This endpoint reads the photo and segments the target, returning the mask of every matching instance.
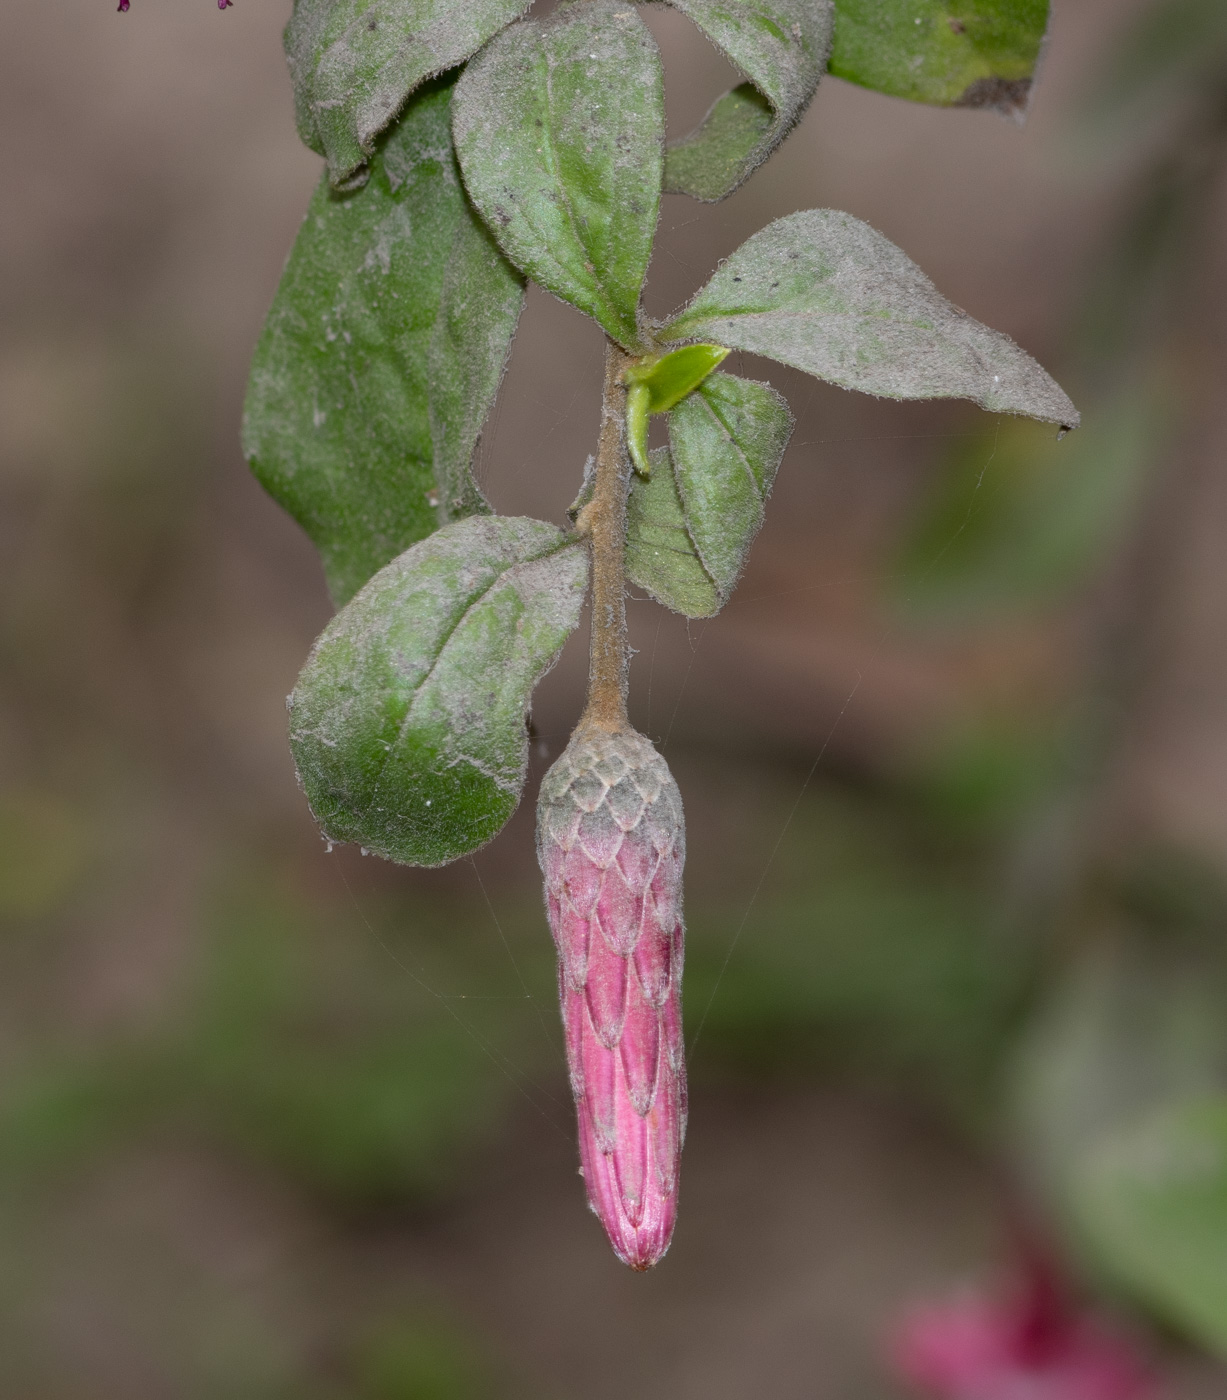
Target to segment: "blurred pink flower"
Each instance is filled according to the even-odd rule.
[[[1072,1305],[1048,1268],[1032,1263],[1014,1297],[969,1296],[944,1303],[919,1305],[905,1316],[892,1338],[891,1359],[898,1376],[935,1400],[1149,1400],[1156,1395],[1155,1377],[1134,1342]]]

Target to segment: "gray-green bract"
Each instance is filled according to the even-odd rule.
[[[362,182],[377,137],[403,108],[409,96],[423,81],[461,63],[528,6],[528,0],[296,0],[284,38],[293,84],[298,130],[305,144],[328,158],[330,179],[339,187]]]
[[[370,181],[358,192],[338,197],[322,178],[296,241],[253,360],[244,427],[244,448],[261,483],[301,523],[320,551],[334,601],[342,604],[379,568],[444,522],[487,508],[469,473],[471,455],[499,383],[523,300],[523,284],[465,199],[450,139],[451,84],[436,84],[416,96],[373,160]]]
[[[630,349],[639,347],[638,304],[655,234],[661,189],[664,128],[663,72],[656,43],[632,6],[612,0],[595,0],[561,9],[546,20],[511,25],[468,66],[457,87],[454,122],[456,147],[468,192],[510,259],[535,281],[596,319],[611,337]]]
[[[551,525],[525,517],[474,517],[445,526],[382,569],[330,623],[317,642],[289,701],[291,745],[306,795],[323,832],[333,840],[352,841],[388,859],[427,867],[443,864],[480,847],[501,829],[519,802],[527,764],[526,713],[533,688],[553,663],[579,618],[588,572],[587,550]]]
[[[1007,336],[986,327],[949,302],[903,252],[863,221],[836,210],[807,210],[781,218],[754,235],[726,260],[692,301],[661,330],[662,340],[703,339],[768,357],[849,389],[902,399],[965,397],[992,411],[1016,413],[1074,428],[1080,420],[1076,409],[1054,380]]]

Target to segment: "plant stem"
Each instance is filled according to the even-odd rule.
[[[594,728],[616,733],[629,727],[626,706],[628,650],[626,620],[624,562],[630,468],[625,435],[626,397],[623,375],[632,358],[611,341],[607,341],[602,416],[592,499],[582,512],[576,526],[589,537],[592,563],[591,626],[589,694],[579,728]]]

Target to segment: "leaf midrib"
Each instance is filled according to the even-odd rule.
[[[394,752],[402,743],[414,717],[415,706],[443,660],[444,653],[473,610],[487,598],[493,589],[515,570],[540,561],[567,548],[571,542],[564,539],[537,554],[514,561],[496,574],[487,585],[471,598],[439,644],[435,658],[422,678],[412,689],[411,698],[394,740],[387,749],[372,791],[371,799],[363,811],[363,818],[367,817],[376,805],[387,766]]]

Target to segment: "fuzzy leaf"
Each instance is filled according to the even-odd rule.
[[[625,562],[627,579],[674,611],[696,619],[716,614],[724,603],[710,575],[705,570],[687,526],[668,448],[659,448],[650,453],[651,469],[649,478],[634,476],[628,502],[628,527]]]
[[[468,66],[458,84],[454,120],[456,145],[468,192],[511,260],[541,285],[596,319],[615,340],[632,349],[639,345],[638,302],[657,222],[663,155],[663,78],[657,44],[633,8],[616,0],[596,0],[560,9],[546,20],[521,22],[504,31]]]
[[[372,163],[372,178],[359,192],[339,197],[321,180],[294,246],[253,360],[244,423],[244,449],[261,484],[300,522],[320,550],[333,599],[342,604],[379,568],[442,523],[486,507],[469,473],[470,458],[495,394],[523,300],[522,284],[466,201],[450,146],[449,86],[435,85],[416,96]]]
[[[378,134],[396,117],[413,91],[427,79],[461,63],[529,6],[525,0],[297,0],[283,37],[291,73],[299,134],[306,145],[328,158],[330,180],[339,187],[361,183]]]
[[[720,96],[697,130],[666,152],[665,189],[709,201],[720,200],[737,188],[783,139],[808,104],[825,69],[831,47],[834,16],[832,0],[668,0],[676,8],[682,10],[750,81]]]
[[[923,272],[898,248],[864,222],[836,210],[808,210],[779,219],[748,239],[716,272],[705,288],[660,332],[663,340],[704,339],[771,358],[846,388],[899,399],[967,398],[992,411],[1016,413],[1074,428],[1080,417],[1063,391],[1039,365],[1007,337],[981,324],[943,298]]]
[[[671,411],[668,422],[672,460],[687,527],[704,567],[716,585],[722,604],[731,595],[763,518],[765,502],[793,428],[793,418],[784,399],[768,385],[717,372]]]
[[[486,844],[505,823],[518,804],[528,762],[525,717],[532,690],[554,661],[578,620],[587,580],[587,551],[549,524],[527,518],[474,517],[445,526],[382,569],[334,619],[318,639],[289,702],[291,745],[306,795],[325,836],[355,843],[401,864],[441,865]]]
[[[941,106],[989,107],[1020,118],[1026,111],[1032,79],[1048,23],[1049,0],[835,0],[836,18],[830,73],[889,95]]]
[[[1227,1355],[1227,1106],[1223,1095],[1188,1099],[1143,1117],[1101,1144],[1081,1167],[1074,1197],[1078,1225],[1099,1258],[1118,1279],[1170,1321],[1221,1355]]]

